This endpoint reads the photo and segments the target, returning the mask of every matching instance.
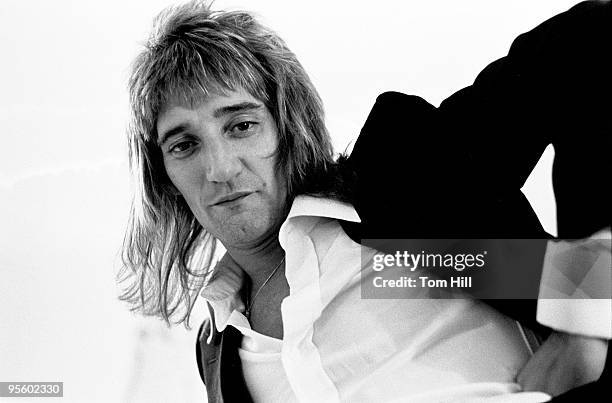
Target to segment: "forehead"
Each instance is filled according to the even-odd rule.
[[[256,98],[242,88],[235,90],[229,90],[222,93],[210,93],[195,100],[187,100],[175,97],[163,105],[157,118],[156,127],[158,135],[158,139],[166,133],[179,125],[191,124],[195,124],[202,119],[212,121],[222,119],[233,114],[248,111],[260,111],[263,113],[269,112],[262,101]]]

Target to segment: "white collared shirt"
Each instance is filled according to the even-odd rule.
[[[284,340],[278,340],[253,332],[243,314],[244,306],[238,295],[244,274],[234,265],[219,264],[213,279],[201,293],[210,305],[215,325],[220,332],[227,326],[235,326],[244,336],[240,353],[246,382],[255,401],[379,402],[396,401],[424,402],[497,401],[546,402],[547,395],[539,393],[519,393],[520,387],[513,380],[531,354],[516,323],[478,301],[467,299],[426,299],[427,289],[407,290],[406,293],[420,293],[419,298],[409,295],[401,299],[361,299],[362,247],[347,236],[337,220],[360,221],[352,206],[328,199],[300,196],[295,199],[287,219],[280,228],[279,241],[286,254],[286,277],[291,292],[281,305]],[[365,250],[371,258],[377,251]]]

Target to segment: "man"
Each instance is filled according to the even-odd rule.
[[[356,299],[354,277],[362,268],[354,247],[338,223],[358,220],[354,209],[338,201],[353,201],[365,214],[361,228],[343,223],[345,231],[381,235],[367,227],[372,221],[378,230],[386,225],[368,200],[353,195],[355,179],[360,190],[377,183],[360,170],[361,146],[347,163],[358,175],[334,162],[319,98],[299,63],[278,37],[242,13],[214,13],[199,4],[189,4],[162,14],[157,30],[135,64],[130,85],[133,121],[130,132],[131,157],[138,187],[125,249],[126,266],[136,269],[137,280],[124,298],[139,301],[146,311],[168,319],[186,305],[182,318],[186,319],[204,279],[204,271],[214,255],[214,238],[219,239],[228,251],[203,290],[213,310],[200,338],[207,389],[212,399],[246,399],[249,392],[257,398],[339,399],[356,398],[380,398],[382,393],[418,399],[472,398],[486,394],[517,391],[509,385],[526,359],[507,320],[481,304],[465,300],[406,300],[376,307],[398,314],[403,327],[385,332],[358,332],[351,317],[377,319],[363,314],[373,302]],[[390,371],[391,360],[370,355],[368,369],[383,368],[376,379],[352,369],[343,375],[341,367],[350,368],[360,356],[331,339],[364,336],[360,346],[370,346],[382,336],[411,341],[426,340],[437,347],[411,344],[402,348],[382,345],[380,353],[397,353],[403,357],[398,371]],[[429,365],[463,376],[432,388],[442,372],[434,372],[407,391],[395,377],[429,367],[413,366],[419,361],[403,355],[408,351],[423,357]],[[495,372],[495,362],[472,363],[484,351],[497,351],[510,373]],[[452,347],[461,337],[460,322],[475,332],[469,353]],[[450,347],[454,355],[444,368],[434,358]],[[397,391],[380,389],[381,379],[397,381]],[[268,353],[275,357],[271,366],[258,359]],[[270,379],[279,381],[281,391],[270,391]],[[477,390],[486,382],[495,384],[496,390]],[[490,196],[472,199],[485,207]],[[482,329],[475,322],[479,317],[491,326]],[[379,318],[378,325],[384,330],[390,323]],[[351,262],[345,270],[336,269],[343,262]],[[434,180],[446,181],[442,175],[433,175]],[[205,264],[193,264],[199,256]],[[297,196],[314,195],[320,199]]]

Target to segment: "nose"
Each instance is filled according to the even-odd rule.
[[[221,141],[216,141],[208,144],[204,153],[202,153],[203,162],[205,169],[206,179],[211,182],[223,183],[229,181],[238,175],[241,169],[241,163],[239,157],[231,146],[225,142]]]

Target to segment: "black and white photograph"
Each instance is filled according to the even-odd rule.
[[[137,402],[264,402],[555,403],[608,401],[612,396],[612,235],[610,175],[612,170],[612,4],[609,0],[425,1],[165,0],[1,1],[0,6],[0,129],[4,150],[0,174],[0,401]]]

